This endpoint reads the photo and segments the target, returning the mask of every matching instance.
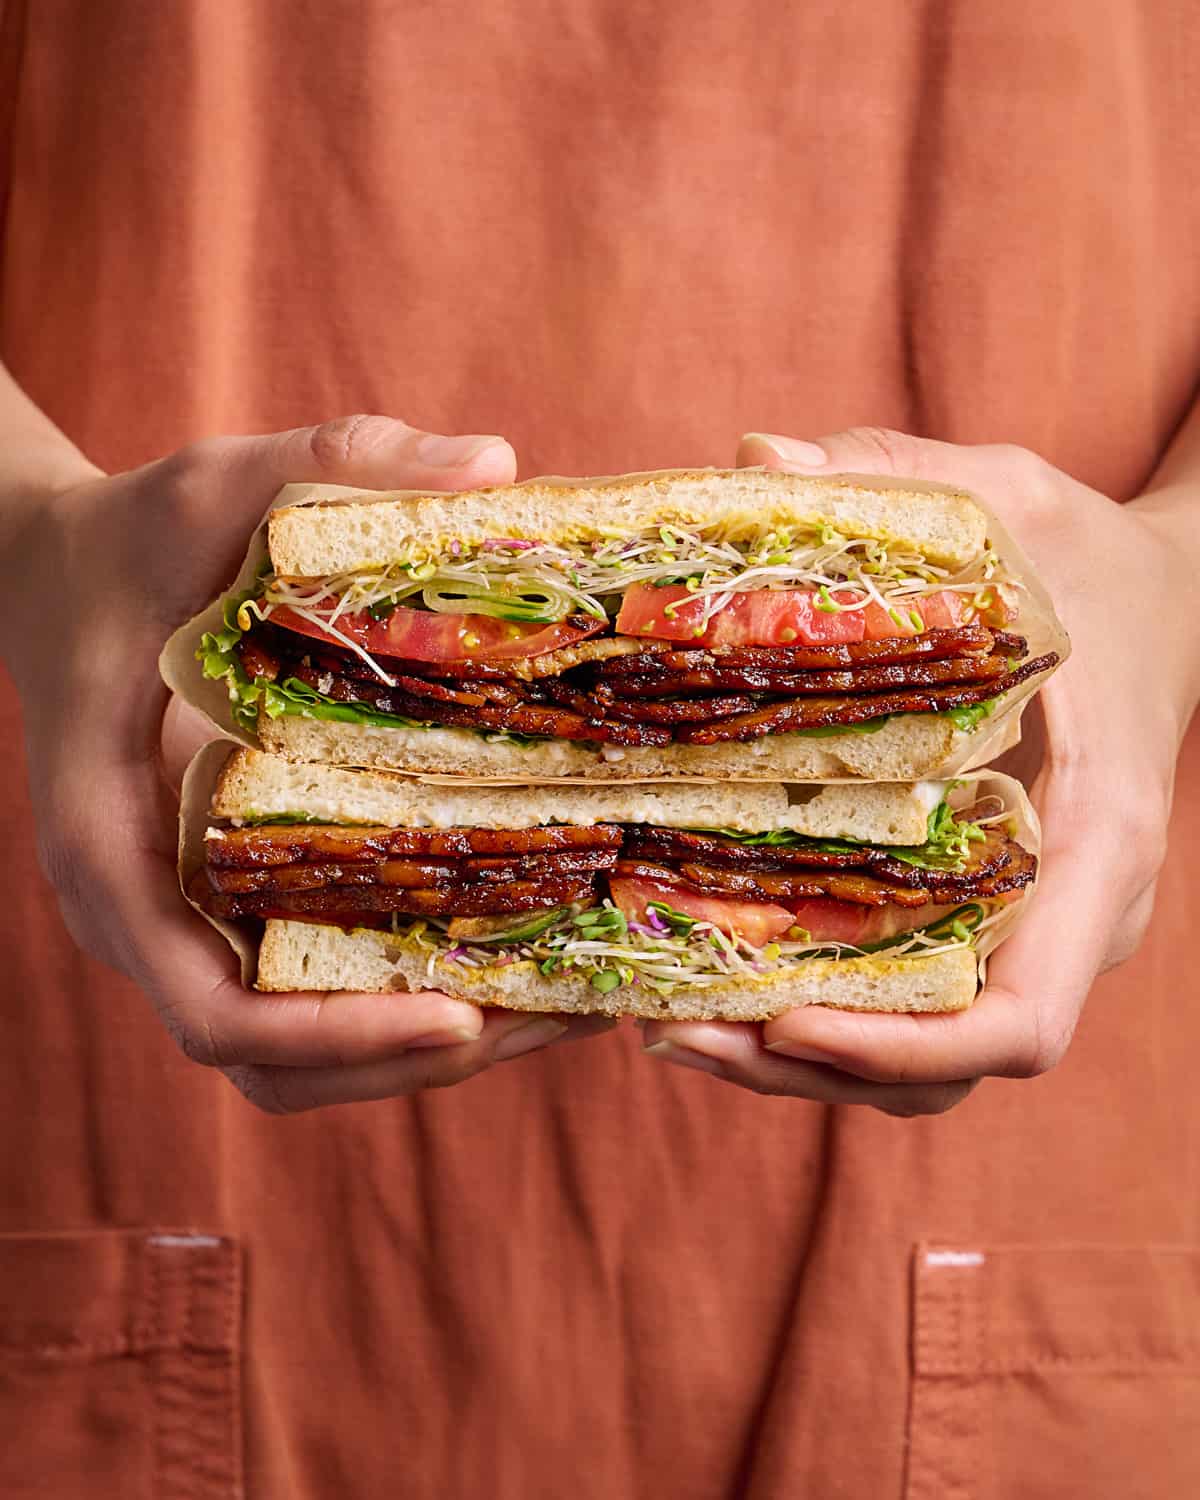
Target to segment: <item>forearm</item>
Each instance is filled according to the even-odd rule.
[[[0,555],[7,553],[28,512],[39,499],[96,477],[101,473],[27,396],[4,366],[0,364]]]
[[[1147,607],[1166,609],[1176,615],[1178,622],[1173,639],[1178,648],[1176,667],[1183,694],[1181,714],[1183,728],[1200,698],[1200,633],[1185,606],[1195,590],[1196,567],[1200,564],[1200,400],[1199,396],[1159,463],[1143,494],[1128,506],[1154,531],[1176,561],[1178,580],[1171,597],[1143,601]]]
[[[1168,447],[1142,495],[1131,503],[1136,512],[1171,526],[1178,543],[1190,555],[1200,559],[1200,394]]]

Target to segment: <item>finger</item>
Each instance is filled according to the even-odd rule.
[[[99,832],[90,823],[53,858],[60,869],[55,879],[72,933],[84,947],[128,974],[147,992],[179,1045],[193,1059],[215,1066],[257,1063],[298,1066],[345,1065],[393,1056],[414,1045],[463,1041],[477,1037],[483,1024],[477,1007],[435,992],[368,994],[310,992],[282,995],[246,991],[241,984],[237,959],[225,939],[187,903],[179,888],[171,829],[175,811],[172,799],[150,767],[115,778],[98,773],[92,789],[100,805],[115,809],[109,823]]]
[[[185,772],[192,759],[214,738],[212,723],[202,712],[172,692],[168,699],[160,731],[160,752],[162,773],[167,785],[175,796],[179,797]]]
[[[178,1044],[192,1059],[218,1068],[263,1064],[284,1067],[348,1067],[395,1058],[408,1050],[470,1042],[482,1035],[485,1017],[478,1007],[435,991],[371,993],[334,992],[262,993],[243,988],[237,960],[224,938],[188,904],[179,889],[169,825],[174,810],[170,796],[148,770],[123,778],[117,790],[96,789],[105,805],[136,809],[136,822],[124,828],[117,819],[105,831],[108,868],[90,852],[71,860],[92,873],[80,883],[86,893],[72,927],[81,944],[129,974],[149,995]],[[574,1028],[584,1034],[603,1028],[603,1018],[579,1018]],[[163,822],[153,821],[156,807]]]
[[[738,463],[813,475],[867,474],[941,484],[974,492],[1001,514],[1019,542],[1037,546],[1037,551],[1070,557],[1079,553],[1075,541],[1080,527],[1108,524],[1112,501],[1052,466],[1034,452],[1013,444],[958,445],[877,427],[857,427],[810,441],[769,434],[746,434],[739,445]]]
[[[963,1100],[977,1084],[977,1078],[932,1084],[886,1084],[867,1081],[828,1066],[778,1057],[763,1048],[758,1026],[724,1023],[653,1022],[645,1030],[644,1049],[650,1054],[680,1066],[695,1068],[766,1096],[803,1098],[822,1103],[866,1105],[900,1117],[941,1113]]]
[[[326,1068],[249,1067],[226,1070],[228,1076],[253,1104],[269,1113],[290,1114],[334,1105],[385,1099],[463,1082],[494,1063],[509,1061],[559,1041],[582,1038],[612,1028],[604,1017],[535,1016],[498,1012],[487,1015],[480,1037],[468,1043],[350,1067]]]
[[[942,1082],[981,1075],[1032,1077],[1054,1067],[1066,1050],[1079,1009],[1141,883],[1121,848],[1122,833],[1073,796],[1065,780],[1050,773],[1043,778],[1042,796],[1046,835],[1038,887],[1012,934],[989,959],[988,985],[969,1011],[939,1015],[856,1013],[813,1007],[791,1011],[764,1026],[765,1046],[781,1055],[826,1064],[867,1079],[888,1082]]]
[[[862,426],[806,441],[776,434],[748,433],[740,441],[737,458],[739,465],[758,465],[804,472],[859,473],[912,478],[968,487],[985,484],[990,488],[1018,488],[1022,476],[1018,473],[1025,450],[1003,445],[966,446],[928,439],[880,427]]]
[[[334,482],[377,488],[409,487],[414,488],[453,489],[510,482],[515,475],[516,461],[513,449],[503,437],[493,434],[444,435],[415,428],[400,420],[381,415],[359,414],[268,437],[265,458],[282,481],[299,473],[302,479],[335,478]]]
[[[379,415],[360,415],[269,435],[205,438],[126,477],[132,513],[158,529],[153,545],[178,548],[180,531],[187,535],[189,568],[155,593],[168,628],[202,605],[240,564],[248,537],[277,491],[289,482],[326,483],[360,489],[452,491],[511,483],[516,473],[516,456],[504,437],[489,435],[450,436],[420,431],[399,420]],[[139,556],[151,545],[144,536],[137,537]]]
[[[429,489],[446,491],[512,482],[516,471],[516,456],[507,441],[498,435],[446,435],[422,431],[388,416],[363,414],[335,419],[323,424],[266,435],[205,440],[183,453],[184,462],[210,468],[207,483],[219,489],[222,500],[242,501],[256,520],[270,494],[287,482],[320,482],[374,489]]]

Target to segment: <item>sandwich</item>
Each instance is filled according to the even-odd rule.
[[[261,990],[437,990],[479,1004],[523,1010],[698,1019],[762,1020],[804,1003],[887,1011],[955,1011],[972,1004],[982,961],[1029,900],[1037,873],[1038,824],[1018,783],[995,774],[946,782],[800,785],[748,783],[458,787],[382,772],[300,763],[215,743],[198,756],[185,781],[180,873],[185,894],[239,949],[246,979]]]
[[[1021,704],[1067,652],[1065,636],[1028,566],[999,524],[969,495],[942,487],[851,476],[820,478],[748,469],[674,472],[585,481],[540,480],[457,495],[357,493],[316,486],[287,486],[259,531],[235,588],[170,642],[163,659],[166,680],[245,744],[294,759],[484,780],[517,781],[671,778],[917,780],[982,764],[1015,740]]]

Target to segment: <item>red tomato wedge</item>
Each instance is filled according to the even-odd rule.
[[[611,899],[629,921],[646,925],[648,903],[658,902],[697,920],[709,922],[728,935],[739,935],[758,948],[783,934],[797,920],[789,910],[771,903],[712,898],[693,893],[682,887],[646,879],[621,877],[609,879]]]
[[[956,907],[930,905],[914,909],[894,906],[872,907],[826,897],[815,897],[792,903],[791,918],[796,925],[808,931],[812,941],[845,943],[856,946],[880,942],[927,925],[952,912]]]
[[[606,629],[601,620],[582,628],[566,621],[545,625],[509,622],[484,615],[443,613],[398,607],[379,621],[365,611],[341,615],[334,624],[335,630],[370,653],[414,661],[435,662],[464,659],[492,660],[536,656],[586,639]],[[283,605],[274,607],[269,618],[272,623],[342,648],[345,644],[335,635]]]
[[[919,633],[908,612],[915,611],[922,621],[922,629],[943,628],[960,622],[964,607],[961,595],[946,590],[914,600],[900,611],[900,624],[878,602],[870,601],[861,609],[834,612],[819,608],[820,596],[812,590],[756,590],[735,594],[730,603],[714,615],[700,634],[696,634],[703,611],[702,601],[682,586],[655,587],[638,583],[627,590],[615,625],[619,634],[683,641],[699,646],[769,646],[843,644]],[[864,597],[858,590],[840,589],[829,595],[837,603],[850,604]]]

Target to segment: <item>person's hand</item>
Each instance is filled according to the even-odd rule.
[[[1147,927],[1165,846],[1176,756],[1200,689],[1200,635],[1190,614],[1196,590],[1195,570],[1163,510],[1116,504],[1025,450],[1008,446],[961,447],[874,429],[856,429],[811,443],[755,435],[742,440],[738,462],[812,473],[855,472],[905,476],[963,486],[990,503],[1030,557],[1072,638],[1073,655],[1042,690],[1040,726],[1036,709],[1026,712],[1026,735],[1044,750],[1032,795],[1045,829],[1039,889],[1020,925],[989,960],[987,987],[967,1013],[923,1016],[850,1013],[819,1007],[797,1008],[763,1026],[652,1022],[644,1028],[644,1046],[658,1057],[706,1071],[757,1092],[837,1103],[864,1103],[898,1115],[938,1113],[961,1101],[984,1074],[1025,1078],[1046,1072],[1063,1057],[1095,975],[1131,956]]]
[[[222,1069],[252,1102],[274,1113],[394,1095],[457,1082],[489,1065],[553,1041],[607,1029],[602,1021],[483,1012],[438,993],[259,996],[243,989],[229,945],[182,901],[176,875],[177,806],[160,763],[160,739],[166,695],[156,668],[164,639],[232,581],[251,533],[277,489],[288,480],[332,482],[368,488],[456,489],[513,480],[515,454],[501,437],[427,435],[385,417],[361,416],[269,436],[210,438],[135,471],[107,477],[85,465],[65,488],[10,498],[5,514],[6,590],[0,616],[4,655],[21,695],[40,856],[72,934],[83,950],[131,977],[148,994],[172,1035],[190,1058]]]

